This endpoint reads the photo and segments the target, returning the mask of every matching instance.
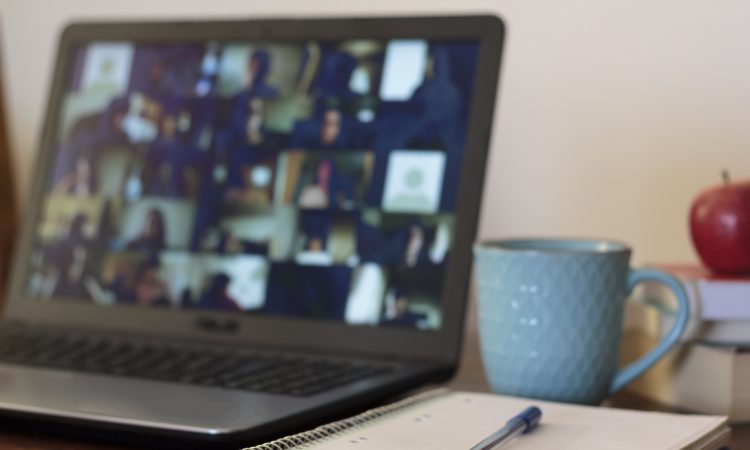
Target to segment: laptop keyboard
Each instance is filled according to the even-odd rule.
[[[365,378],[392,370],[392,366],[386,364],[355,362],[319,357],[188,346],[181,346],[140,340],[62,333],[1,330],[0,335],[0,362],[174,382],[241,390],[296,396],[309,396]]]

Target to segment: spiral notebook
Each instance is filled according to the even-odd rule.
[[[295,448],[322,450],[369,450],[468,449],[499,428],[510,418],[532,403],[540,407],[544,413],[538,429],[514,440],[510,448],[517,450],[541,449],[576,450],[626,449],[655,450],[675,449],[716,450],[728,445],[729,431],[725,417],[716,416],[682,415],[563,404],[487,394],[452,391],[441,389],[425,393],[302,433],[285,437],[259,446],[250,447],[243,450],[266,450]]]

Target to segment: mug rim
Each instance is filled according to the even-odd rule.
[[[596,255],[624,253],[629,253],[633,250],[629,245],[621,241],[607,238],[547,237],[516,237],[518,238],[488,239],[476,242],[473,247],[475,251],[479,250],[483,251],[540,254]],[[588,248],[567,249],[563,248],[554,248],[554,244],[578,244]],[[540,245],[536,247],[530,245],[526,247],[510,245],[525,243]]]

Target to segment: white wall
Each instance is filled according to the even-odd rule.
[[[1,0],[3,81],[6,91],[13,149],[24,196],[43,114],[58,31],[64,23],[78,18],[253,17],[260,15],[286,15],[395,14],[451,12],[494,12],[504,17],[509,29],[498,114],[492,149],[480,236],[561,235],[613,237],[635,245],[637,261],[694,260],[687,229],[687,212],[691,200],[700,188],[719,182],[719,169],[728,167],[735,178],[750,178],[750,1],[661,0],[601,1],[568,0],[426,1],[381,0],[377,2],[331,0],[262,2],[245,0],[64,0]]]

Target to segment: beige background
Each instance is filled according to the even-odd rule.
[[[64,24],[77,18],[234,17],[277,15],[397,14],[451,12],[493,12],[505,17],[509,32],[480,236],[542,235],[608,236],[633,243],[637,261],[694,260],[685,220],[691,199],[702,187],[718,182],[720,169],[727,166],[736,178],[750,178],[750,4],[745,0],[671,0],[591,1],[570,0],[424,1],[381,0],[377,2],[329,0],[302,1],[200,0],[64,0],[0,0],[4,89],[9,115],[11,141],[21,196],[25,196],[50,80],[57,35]]]

